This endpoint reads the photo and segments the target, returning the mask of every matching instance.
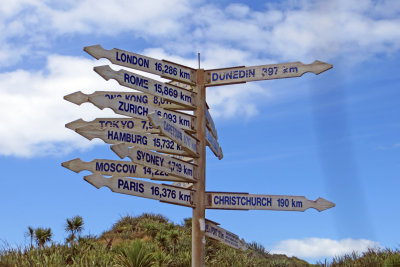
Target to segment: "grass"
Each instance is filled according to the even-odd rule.
[[[164,215],[144,213],[140,216],[134,217],[128,215],[117,221],[110,230],[106,231],[99,236],[86,236],[77,238],[74,242],[65,241],[65,244],[54,244],[49,245],[36,243],[36,246],[31,246],[24,248],[4,248],[0,250],[0,267],[31,266],[136,266],[158,266],[185,267],[191,265],[191,228],[190,219],[185,219],[182,225],[171,223]],[[400,251],[387,249],[371,249],[361,254],[353,253],[333,258],[331,262],[312,265],[303,260],[297,258],[271,254],[260,244],[255,242],[249,243],[246,251],[237,250],[229,247],[220,242],[207,238],[206,245],[206,256],[205,260],[207,266],[263,266],[267,267],[294,266],[327,266],[331,267],[342,266],[367,266],[400,267]]]

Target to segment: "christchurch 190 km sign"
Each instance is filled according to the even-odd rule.
[[[124,69],[114,70],[108,65],[93,67],[94,71],[106,80],[114,79],[121,87],[114,91],[95,91],[89,94],[78,91],[65,96],[64,99],[77,105],[89,102],[101,109],[109,108],[116,114],[126,117],[98,118],[91,121],[80,119],[69,122],[65,126],[90,140],[98,138],[111,145],[111,149],[122,159],[127,158],[131,160],[97,159],[87,162],[78,158],[62,163],[63,167],[75,172],[88,171],[92,173],[83,179],[97,188],[108,187],[112,192],[156,200],[166,203],[193,208],[192,227],[192,266],[205,266],[205,236],[237,249],[247,249],[247,243],[237,235],[221,227],[215,222],[205,218],[205,209],[247,210],[304,211],[311,208],[321,211],[334,207],[334,203],[322,198],[310,200],[303,196],[275,195],[206,191],[205,175],[206,171],[206,145],[220,161],[223,155],[217,130],[206,101],[206,87],[218,86],[256,81],[298,77],[309,71],[317,75],[332,68],[331,64],[316,60],[310,64],[295,62],[262,65],[249,67],[243,66],[204,70],[193,68],[165,60],[161,60],[116,48],[108,50],[99,45],[85,46],[84,50],[96,59],[105,58],[114,64],[132,69],[133,71]],[[141,75],[134,71],[141,71],[157,75],[168,80],[164,82]],[[173,184],[143,181],[143,179],[165,181]],[[131,90],[126,93],[123,89]]]

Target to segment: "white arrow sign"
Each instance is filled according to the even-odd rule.
[[[108,187],[112,191],[118,193],[141,197],[158,200],[164,202],[185,206],[192,207],[192,191],[190,190],[176,187],[148,182],[127,178],[114,176],[110,178],[106,178],[99,174],[92,174],[83,178],[98,189],[104,186]]]
[[[205,111],[206,123],[209,128],[211,131],[211,132],[215,138],[216,139],[218,139],[217,131],[213,120],[210,113],[209,114],[208,106],[209,105],[205,104]]]
[[[115,64],[155,74],[167,78],[174,80],[180,81],[185,83],[194,84],[196,81],[196,73],[195,69],[188,67],[175,63],[164,60],[160,60],[134,53],[114,48],[115,49],[107,50],[99,45],[94,45],[92,46],[84,47],[84,51],[97,59],[106,58]]]
[[[117,145],[112,145],[111,148],[121,159],[128,157],[134,162],[148,167],[162,171],[175,176],[183,178],[190,182],[196,182],[197,177],[197,173],[196,166],[194,165],[178,159],[164,155],[163,155],[144,149],[132,147],[129,147],[124,144],[119,144]]]
[[[106,99],[118,99],[135,103],[150,105],[155,107],[159,107],[174,110],[190,110],[194,108],[188,108],[187,106],[183,106],[166,100],[160,97],[148,94],[143,93],[123,92],[99,91],[97,91],[91,94],[86,94],[79,91],[74,93],[64,96],[64,99],[75,104],[80,105],[85,102],[89,102],[89,97],[100,96],[104,97]]]
[[[178,187],[180,187],[190,189],[193,187],[193,183],[179,182],[175,182],[171,185]]]
[[[222,192],[206,192],[206,208],[211,209],[221,209],[244,210],[269,210],[292,211],[304,211],[309,208],[313,208],[319,211],[322,211],[334,207],[335,204],[327,200],[320,198],[314,201],[307,199],[303,196],[268,195]]]
[[[148,149],[170,154],[183,155],[192,155],[184,150],[183,150],[181,146],[172,140],[168,138],[155,134],[148,134],[132,132],[132,131],[105,129],[103,130],[93,129],[89,126],[76,129],[75,131],[86,138],[90,140],[97,138],[102,140],[108,144],[115,144],[124,143],[129,146],[135,146]]]
[[[210,70],[205,71],[206,86],[211,86],[241,83],[252,81],[266,80],[284,78],[299,77],[308,72],[312,72],[315,74],[319,74],[334,67],[330,64],[319,61],[315,61],[310,64],[304,64],[300,62],[296,62],[275,64],[246,67],[243,66],[239,67],[226,68]]]
[[[242,239],[240,241],[239,236],[222,228],[218,226],[218,224],[207,219],[206,218],[205,225],[205,235],[211,238],[219,241],[227,245],[236,249],[246,250],[247,248],[246,242]]]
[[[150,120],[153,126],[160,129],[161,133],[174,141],[179,144],[182,148],[195,157],[198,157],[197,143],[198,143],[197,139],[186,133],[181,129],[175,126],[168,121],[158,116],[154,112],[147,116]]]
[[[188,114],[175,111],[164,110],[163,108],[148,106],[144,104],[135,104],[128,101],[117,99],[107,99],[101,96],[92,96],[94,97],[89,97],[89,101],[97,107],[101,109],[108,108],[112,109],[116,114],[142,119],[148,120],[148,114],[155,112],[158,115],[168,119],[172,123],[181,128],[193,132],[195,123],[195,117]]]
[[[78,173],[84,170],[90,171],[95,174],[99,174],[118,177],[117,176],[127,177],[146,178],[156,180],[171,181],[181,182],[186,180],[181,178],[172,176],[165,172],[153,169],[148,167],[133,163],[130,161],[122,161],[102,159],[95,159],[89,162],[85,162],[77,158],[63,163],[62,162],[62,166],[75,172]]]
[[[140,133],[157,133],[161,132],[156,128],[153,128],[150,121],[141,119],[131,118],[99,118],[88,122],[81,119],[76,120],[66,124],[65,127],[75,131],[77,129],[83,127],[87,127],[93,130],[102,130],[106,129],[117,130],[121,130]]]
[[[196,94],[190,91],[175,86],[170,84],[165,83],[143,76],[122,69],[118,71],[113,70],[107,65],[102,66],[94,67],[94,71],[107,80],[111,79],[115,79],[120,85],[133,89],[146,93],[161,97],[167,100],[192,108],[196,107],[195,98],[196,100]]]
[[[207,144],[213,152],[217,158],[218,157],[220,161],[223,157],[223,154],[222,149],[219,145],[217,141],[208,129],[206,127],[206,140]]]
[[[183,83],[175,81],[171,81],[166,83],[169,84],[185,89],[190,91],[194,91],[195,90],[195,86],[193,85]]]

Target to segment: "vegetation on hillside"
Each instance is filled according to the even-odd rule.
[[[51,228],[34,228],[29,225],[26,235],[30,241],[30,246],[22,249],[7,248],[0,251],[0,266],[114,266],[191,266],[191,219],[185,219],[182,225],[172,223],[162,215],[144,213],[140,216],[135,217],[127,216],[122,218],[114,224],[110,230],[103,233],[99,237],[89,236],[80,236],[84,223],[82,217],[78,216],[66,220],[65,229],[69,235],[63,244],[50,243],[52,236]],[[217,241],[207,239],[206,246],[206,266],[213,266],[296,266],[313,266],[295,257],[290,258],[284,255],[270,255],[262,245],[255,242],[248,244],[248,250],[244,251],[233,249]],[[400,252],[388,250],[383,251],[375,250],[370,250],[362,255],[353,254],[333,259],[332,263],[313,265],[318,266],[399,266],[400,260]]]

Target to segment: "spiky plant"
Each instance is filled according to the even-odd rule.
[[[121,253],[118,257],[119,264],[125,267],[151,267],[156,261],[155,257],[154,257],[152,252],[150,252],[148,248],[145,247],[144,242],[139,239],[137,239],[129,246],[121,249]]]
[[[52,233],[50,228],[40,228],[40,227],[35,229],[35,239],[39,249],[44,247],[45,243],[50,241],[52,237]]]
[[[34,248],[33,247],[33,242],[35,235],[35,231],[33,227],[29,226],[28,225],[28,229],[26,233],[25,232],[25,236],[29,237],[30,239],[30,249]]]
[[[65,231],[69,232],[70,234],[68,238],[67,237],[67,242],[68,242],[73,246],[75,242],[76,236],[76,234],[79,234],[83,229],[83,223],[84,225],[83,218],[80,216],[76,216],[74,217],[66,220],[67,222],[65,226]]]

